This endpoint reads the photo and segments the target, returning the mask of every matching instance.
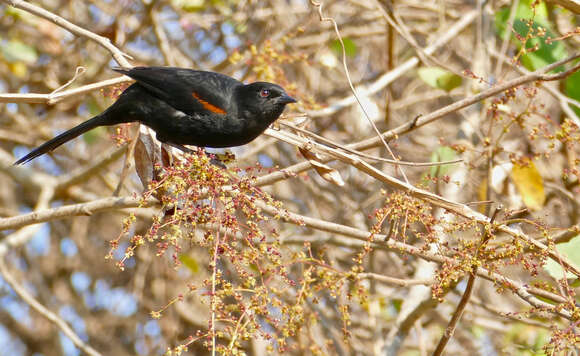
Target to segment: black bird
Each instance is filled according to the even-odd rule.
[[[15,165],[22,164],[46,153],[90,130],[100,126],[107,126],[131,122],[139,122],[154,130],[158,140],[187,152],[191,151],[182,145],[219,148],[238,146],[251,142],[279,117],[287,104],[297,102],[278,85],[266,82],[257,82],[245,84],[233,78],[219,73],[172,67],[133,67],[112,69],[137,81],[127,88],[110,107],[100,114],[61,134],[41,145],[17,161]]]

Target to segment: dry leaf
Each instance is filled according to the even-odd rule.
[[[540,210],[543,206],[546,198],[543,184],[543,180],[533,162],[530,162],[527,166],[521,166],[515,163],[511,172],[511,177],[518,191],[521,196],[526,207],[532,210]]]
[[[143,125],[140,125],[140,134],[137,140],[136,147],[135,145],[134,159],[136,171],[144,187],[147,188],[152,180],[156,177],[155,164],[163,165],[162,153],[160,149],[161,145],[155,140],[151,134],[151,130]]]
[[[325,180],[342,187],[345,184],[343,180],[338,171],[325,164],[321,162],[319,157],[315,154],[308,150],[303,148],[298,148],[301,153],[309,162],[319,175]]]

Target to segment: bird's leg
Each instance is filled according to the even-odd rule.
[[[210,163],[221,168],[225,169],[227,168],[225,164],[214,155],[210,153],[206,152],[205,153],[210,159]],[[161,141],[164,143],[168,145],[176,148],[180,150],[185,153],[195,154],[194,153],[196,152],[182,145],[170,142],[164,141],[166,142]]]
[[[161,141],[164,143],[168,145],[178,149],[185,153],[195,154],[194,153],[196,152],[182,145],[170,142],[165,141]]]

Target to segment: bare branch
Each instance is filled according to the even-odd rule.
[[[397,189],[404,191],[417,198],[425,201],[463,217],[477,222],[483,225],[488,225],[490,222],[489,218],[478,212],[473,210],[467,205],[452,201],[430,192],[415,187],[388,175],[362,160],[358,157],[329,147],[311,142],[307,142],[303,139],[287,132],[268,130],[266,133],[281,140],[299,147],[306,147],[313,148],[358,169],[363,172],[376,179]],[[555,252],[544,244],[511,227],[504,225],[498,225],[495,229],[522,240],[531,245],[543,251],[556,260],[561,260],[563,264],[572,273],[580,277],[580,270],[572,263],[562,256],[558,256]]]
[[[92,356],[100,356],[101,354],[86,343],[79,337],[65,321],[53,312],[48,309],[35,299],[23,286],[19,284],[11,273],[6,265],[3,254],[0,258],[0,273],[3,278],[23,301],[57,327],[81,350],[85,353]]]
[[[44,103],[50,105],[55,104],[63,100],[74,97],[84,95],[90,92],[123,83],[131,82],[133,80],[125,76],[114,78],[86,85],[76,88],[55,92],[48,94],[36,94],[34,93],[22,94],[0,93],[0,102],[9,103]]]
[[[143,202],[137,198],[131,198],[127,197],[115,198],[111,197],[80,204],[76,204],[52,209],[37,211],[15,217],[0,219],[0,230],[15,229],[25,226],[73,216],[89,216],[97,212],[112,210],[117,210],[129,208],[146,207],[156,204],[154,200]]]
[[[401,64],[391,71],[384,74],[374,82],[370,84],[364,89],[359,90],[361,96],[369,96],[378,92],[407,72],[417,66],[420,62],[416,56]],[[477,15],[477,11],[470,11],[454,24],[432,44],[425,48],[424,51],[428,56],[432,54],[448,42],[453,39],[473,21]],[[349,96],[342,99],[338,100],[331,104],[326,108],[314,111],[307,112],[308,116],[313,118],[331,115],[344,108],[356,103],[355,96]]]
[[[92,40],[108,50],[112,55],[120,66],[131,67],[131,64],[124,57],[130,57],[122,52],[112,44],[108,38],[100,36],[79,26],[74,24],[55,14],[31,3],[20,0],[1,0],[5,3],[16,8],[23,10],[52,22],[61,27],[78,36]]]

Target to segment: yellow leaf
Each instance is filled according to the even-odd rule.
[[[22,62],[9,63],[11,72],[17,77],[19,78],[23,78],[27,76],[28,70],[26,65]]]
[[[545,200],[545,195],[543,183],[543,179],[532,161],[527,166],[521,166],[515,163],[511,172],[511,177],[527,208],[534,210],[539,210],[543,207]]]
[[[194,274],[199,272],[199,265],[196,259],[190,256],[185,254],[181,254],[178,258],[184,265],[186,267]]]
[[[484,201],[488,199],[487,193],[487,189],[488,185],[487,182],[487,178],[484,178],[480,184],[479,188],[478,189],[478,198],[480,201]],[[480,213],[485,214],[487,206],[486,204],[483,204],[479,205],[478,210]]]

